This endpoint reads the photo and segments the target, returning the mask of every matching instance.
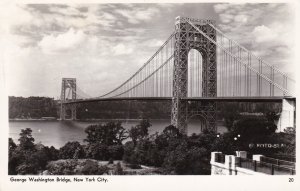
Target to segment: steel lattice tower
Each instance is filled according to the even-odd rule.
[[[202,35],[187,22],[188,20],[194,24],[213,40],[216,40],[216,32],[209,24],[215,24],[215,21],[209,20],[194,19],[182,17],[177,17],[175,24],[175,36],[174,59],[174,69],[172,107],[171,120],[172,124],[178,128],[181,132],[186,133],[187,123],[187,119],[189,115],[195,113],[195,111],[189,111],[187,101],[181,99],[187,97],[188,79],[188,54],[191,49],[195,49],[201,53],[203,60],[202,66],[203,64],[202,85],[203,89],[202,97],[217,97],[217,69],[216,46]],[[207,102],[202,104],[204,107],[198,108],[199,112],[203,113],[206,117],[208,128],[215,130],[216,124],[216,104],[213,102]]]
[[[66,90],[69,89],[72,93],[71,100],[68,101],[76,101],[76,78],[62,78],[61,96],[61,101],[60,116],[60,120],[65,120],[66,114],[66,110],[69,109],[71,110],[71,120],[75,120],[76,118],[76,104],[72,104],[68,105],[62,103],[66,102]]]

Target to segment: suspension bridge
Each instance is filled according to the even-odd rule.
[[[162,45],[139,70],[135,72],[132,76],[117,87],[102,95],[95,97],[90,96],[81,90],[76,84],[76,78],[62,78],[60,118],[62,120],[66,119],[66,110],[71,109],[71,119],[76,119],[76,105],[81,103],[90,102],[128,100],[141,100],[145,101],[158,100],[168,100],[172,102],[171,117],[171,123],[183,132],[186,132],[188,118],[194,115],[200,115],[205,119],[207,128],[216,129],[216,103],[220,101],[235,101],[266,102],[270,101],[279,102],[285,101],[289,108],[295,109],[295,81],[286,74],[271,64],[256,56],[246,48],[230,38],[216,27],[215,21],[182,17],[175,18],[175,30]],[[197,107],[190,108],[192,102]],[[291,109],[289,109],[289,116]]]

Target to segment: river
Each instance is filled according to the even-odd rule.
[[[32,129],[33,133],[32,133],[36,143],[41,143],[47,146],[53,146],[59,148],[69,141],[78,141],[83,144],[86,136],[84,129],[89,125],[98,123],[94,121],[85,122],[77,121],[9,121],[9,137],[13,139],[15,143],[19,143],[18,140],[21,129],[30,128]],[[156,132],[162,132],[164,128],[170,124],[170,120],[152,120],[149,122],[153,125],[149,129],[149,133],[152,134]],[[189,122],[188,127],[188,134],[197,133],[197,134],[201,132],[200,123],[196,120]],[[137,120],[130,120],[122,122],[122,126],[126,129],[129,129],[140,122]],[[221,133],[226,132],[226,128],[218,122],[218,132]]]

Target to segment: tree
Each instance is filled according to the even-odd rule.
[[[32,136],[32,130],[30,128],[26,128],[25,130],[23,129],[21,130],[20,137],[18,140],[19,140],[20,144],[19,146],[23,149],[26,150],[30,150],[34,149],[34,138]]]
[[[234,123],[239,117],[240,116],[239,111],[239,105],[236,103],[225,103],[221,106],[223,106],[220,112],[221,112],[220,115],[224,117],[225,123],[225,125],[229,132],[232,128]]]
[[[166,127],[163,131],[162,135],[167,139],[177,138],[181,138],[183,136],[180,132],[179,129],[172,125],[170,125]]]
[[[269,111],[265,113],[265,116],[268,122],[274,123],[275,121],[279,119],[279,117],[276,113],[272,111]]]
[[[76,142],[67,142],[64,146],[60,148],[59,153],[59,158],[64,159],[73,159],[75,156],[76,160],[78,158],[83,158],[84,156],[84,150],[82,146],[81,146],[79,142],[75,141]]]
[[[149,135],[148,130],[150,126],[151,128],[151,125],[149,121],[149,120],[144,119],[142,120],[141,120],[139,124],[133,127],[132,126],[130,130],[129,131],[129,136],[132,140],[135,146],[137,141],[145,138]]]
[[[264,138],[265,137],[275,132],[277,128],[277,126],[272,122],[265,120],[265,119],[249,117],[250,118],[245,118],[241,119],[234,124],[233,131],[234,134],[240,134],[241,136],[241,140],[263,140]]]
[[[59,156],[59,149],[58,151],[55,147],[51,146],[50,148],[46,147],[46,148],[48,151],[49,155],[49,159],[52,160],[57,160]]]
[[[141,132],[141,137],[143,137],[143,138],[148,136],[148,131],[151,126],[151,125],[148,119],[142,119],[138,125],[139,128]]]
[[[132,141],[129,141],[124,144],[124,149],[123,160],[129,163],[133,163],[131,162],[135,159],[132,157],[134,153],[134,150],[135,146]],[[136,161],[135,162],[136,164]]]
[[[14,151],[17,146],[14,142],[12,138],[9,138],[9,153],[10,155],[12,151]]]
[[[108,160],[110,157],[108,150],[108,146],[98,142],[96,143],[92,143],[87,145],[85,153],[87,158],[90,158],[98,160]]]
[[[123,145],[111,145],[107,147],[107,151],[108,151],[109,158],[116,160],[122,160],[123,155],[124,151]]]
[[[127,134],[126,130],[122,127],[120,122],[109,122],[103,125],[101,124],[94,125],[91,125],[86,128],[85,131],[87,134],[87,138],[84,140],[90,144],[93,143],[97,143],[97,142],[108,146],[117,144],[121,145],[123,140],[127,139]]]
[[[131,129],[129,131],[129,136],[132,140],[132,141],[135,146],[137,142],[140,137],[140,129],[137,127],[131,127]]]

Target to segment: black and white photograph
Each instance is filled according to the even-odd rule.
[[[149,3],[108,3],[21,3],[9,4],[5,9],[1,8],[2,26],[1,42],[5,45],[3,53],[2,78],[6,93],[8,130],[4,137],[9,151],[1,155],[7,159],[6,171],[12,182],[24,177],[31,176],[42,181],[44,177],[67,177],[65,181],[76,182],[72,177],[101,176],[101,182],[111,177],[160,176],[176,177],[180,175],[192,175],[197,178],[209,176],[220,177],[258,176],[262,178],[285,175],[292,183],[297,172],[296,167],[296,81],[297,72],[295,60],[296,36],[296,8],[294,3],[209,2]]]

